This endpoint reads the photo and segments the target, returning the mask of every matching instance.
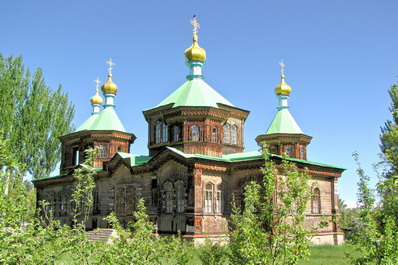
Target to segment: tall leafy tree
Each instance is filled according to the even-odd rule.
[[[10,56],[6,58],[0,54],[0,127],[3,132],[3,138],[8,140],[10,148],[18,162],[25,165],[24,171],[28,171],[34,178],[40,178],[48,176],[55,169],[56,165],[60,158],[60,146],[58,138],[59,137],[72,131],[71,123],[74,115],[74,107],[70,102],[67,94],[62,92],[61,86],[55,91],[46,86],[42,71],[39,67],[32,75],[29,69],[24,68],[21,56],[17,57]]]
[[[382,152],[383,164],[386,165],[386,169],[383,173],[382,179],[378,186],[380,192],[383,198],[382,204],[383,210],[387,212],[396,220],[396,224],[398,225],[398,208],[397,204],[398,196],[398,129],[398,85],[397,84],[390,86],[389,94],[392,101],[391,105],[389,109],[392,115],[392,120],[387,121],[384,127],[381,128],[382,133],[380,137],[381,141],[380,147]]]
[[[262,167],[263,179],[259,183],[253,182],[245,187],[244,200],[245,207],[242,212],[235,206],[231,221],[232,225],[230,234],[231,238],[230,244],[231,254],[230,259],[233,264],[297,264],[299,260],[309,256],[309,247],[311,243],[312,231],[304,226],[305,216],[304,212],[311,197],[313,188],[310,182],[310,175],[305,171],[299,170],[295,164],[284,158],[278,169],[269,157],[265,148],[263,154],[266,164]],[[327,220],[322,220],[313,230],[328,224]]]

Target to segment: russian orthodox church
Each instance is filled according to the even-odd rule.
[[[198,241],[203,240],[205,236],[213,237],[224,235],[228,229],[228,217],[231,213],[231,204],[233,197],[237,205],[243,205],[243,193],[245,186],[253,180],[260,180],[262,176],[259,170],[264,163],[264,159],[260,151],[244,152],[244,127],[249,111],[236,107],[205,82],[202,72],[206,57],[206,51],[199,46],[197,33],[198,23],[193,19],[194,32],[192,45],[185,51],[186,63],[190,70],[186,82],[156,106],[142,112],[148,124],[148,141],[149,155],[138,155],[130,153],[130,147],[136,139],[135,135],[126,131],[115,110],[115,99],[119,89],[112,79],[112,61],[107,61],[110,65],[107,82],[102,85],[101,89],[105,98],[105,104],[99,93],[99,82],[97,78],[96,94],[90,99],[93,109],[92,115],[73,133],[60,137],[62,152],[60,175],[41,179],[34,180],[38,201],[45,200],[49,203],[48,208],[61,223],[70,224],[73,213],[71,199],[74,183],[73,173],[85,159],[84,150],[99,146],[103,147],[94,163],[96,169],[93,207],[86,225],[87,229],[106,228],[110,226],[104,218],[114,211],[122,225],[126,226],[131,221],[139,199],[144,198],[149,217],[157,226],[158,232],[166,234],[181,232],[185,237],[190,237]],[[311,176],[311,181],[316,181],[316,186],[306,211],[306,225],[309,227],[319,222],[323,216],[335,220],[331,217],[338,212],[337,197],[337,182],[344,169],[307,160],[307,147],[313,137],[304,134],[289,111],[288,100],[292,89],[285,81],[283,62],[282,69],[281,82],[275,89],[279,104],[277,113],[267,131],[256,138],[257,143],[264,142],[269,146],[271,159],[276,163],[281,163],[283,153],[301,169],[307,168]],[[343,235],[337,221],[332,221],[329,226],[322,229],[314,238],[316,244],[339,244],[343,242]]]

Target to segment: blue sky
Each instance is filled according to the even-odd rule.
[[[96,77],[105,82],[107,77],[106,59],[112,58],[115,63],[113,79],[119,88],[116,104],[116,110],[126,129],[138,137],[132,148],[132,153],[147,154],[147,125],[141,111],[155,106],[184,82],[189,69],[185,66],[184,51],[191,45],[192,28],[188,20],[195,14],[201,26],[199,30],[199,43],[207,52],[207,63],[203,70],[206,82],[236,106],[251,111],[245,126],[245,151],[257,150],[255,137],[265,132],[276,113],[277,99],[274,94],[274,88],[280,81],[279,60],[284,59],[286,81],[293,89],[289,102],[291,112],[303,131],[314,138],[308,149],[309,160],[348,168],[339,181],[339,193],[345,201],[355,201],[358,179],[352,153],[358,151],[363,166],[372,179],[372,183],[378,181],[370,166],[378,161],[380,128],[390,116],[388,109],[390,102],[387,91],[390,85],[397,82],[398,68],[397,42],[398,4],[397,0],[371,1],[362,0],[340,1],[188,1],[184,0],[164,1],[135,1],[131,0],[97,1],[33,1],[5,0],[0,2],[0,51],[4,56],[23,54],[25,65],[32,69],[42,67],[48,86],[55,89],[60,83],[76,107],[75,125],[78,126],[88,118],[92,109],[88,99],[94,95]]]

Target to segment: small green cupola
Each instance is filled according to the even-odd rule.
[[[100,113],[100,108],[103,102],[103,100],[101,96],[99,94],[99,83],[101,83],[97,77],[97,79],[93,81],[96,82],[96,93],[90,100],[91,104],[93,108],[93,112],[92,112],[90,117],[80,126],[74,131],[76,132],[86,130],[90,129],[90,128],[95,121],[98,117]]]
[[[259,145],[262,143],[266,143],[271,153],[280,155],[285,154],[289,157],[306,160],[307,158],[307,145],[311,142],[312,137],[305,135],[289,111],[288,100],[292,90],[290,86],[286,84],[285,80],[283,60],[279,63],[281,66],[281,83],[275,87],[275,93],[279,101],[278,112],[268,128],[265,134],[260,135],[255,139]]]
[[[60,137],[62,148],[62,156],[60,170],[60,174],[66,174],[84,161],[85,157],[84,150],[100,146],[101,151],[94,161],[94,167],[100,168],[103,166],[103,162],[108,161],[118,152],[129,153],[131,144],[133,144],[136,138],[135,135],[126,131],[115,110],[114,100],[118,89],[116,85],[112,80],[112,67],[114,64],[111,59],[107,62],[110,66],[108,76],[108,81],[102,86],[102,90],[105,100],[104,109],[100,111],[103,100],[99,93],[99,80],[94,80],[97,84],[96,89],[96,93],[90,100],[93,107],[92,116],[88,119],[73,133],[66,135]]]

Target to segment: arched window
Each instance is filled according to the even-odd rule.
[[[157,144],[161,143],[162,138],[161,137],[161,123],[157,123],[159,124],[156,124],[155,129],[155,143]]]
[[[207,183],[205,186],[205,191],[204,210],[205,213],[212,213],[213,211],[213,184],[211,183]]]
[[[173,142],[179,142],[180,138],[179,140],[180,136],[179,138],[180,131],[180,128],[178,126],[174,126],[173,129]]]
[[[320,191],[317,187],[316,189],[315,187],[314,192],[311,198],[311,212],[315,214],[320,214],[321,212],[321,204]]]
[[[192,141],[199,141],[200,137],[200,135],[199,126],[195,125],[193,126],[192,127]]]
[[[216,195],[216,207],[215,212],[217,213],[221,213],[222,211],[222,196],[221,185],[219,185],[217,186]]]
[[[162,126],[162,141],[163,143],[167,143],[168,141],[168,125],[167,125],[163,123]]]
[[[225,124],[223,128],[224,132],[224,141],[222,142],[226,143],[230,143],[230,126],[227,122],[227,124]]]
[[[173,212],[174,196],[173,186],[172,183],[168,182],[167,181],[164,185],[165,198],[164,203],[165,213],[171,213]]]
[[[215,128],[212,128],[211,141],[213,142],[217,142],[218,138],[218,132],[217,128],[213,127]]]
[[[285,148],[285,153],[287,157],[292,157],[292,148],[293,147],[289,146]]]
[[[176,208],[177,213],[181,213],[185,212],[186,203],[185,194],[184,182],[180,180],[175,183],[176,192],[177,208],[177,210]]]
[[[231,128],[231,144],[237,144],[237,127],[236,125],[232,125]]]

